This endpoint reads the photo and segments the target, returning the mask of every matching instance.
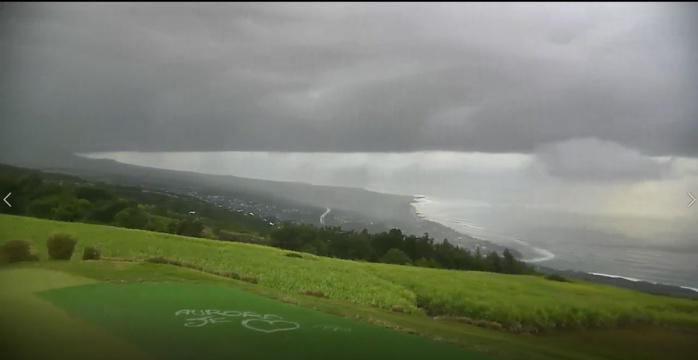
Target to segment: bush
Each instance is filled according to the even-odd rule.
[[[89,246],[84,249],[82,259],[85,260],[98,260],[101,258],[101,254],[99,250],[99,249],[96,248],[91,246]]]
[[[429,267],[429,263],[428,260],[423,257],[421,257],[414,262],[414,265],[418,267]]]
[[[248,275],[244,275],[239,278],[239,279],[246,282],[254,284],[258,284],[258,281],[256,277]]]
[[[149,224],[149,219],[146,213],[141,209],[137,207],[130,207],[125,209],[124,209],[115,214],[114,219],[114,225],[121,227],[136,229],[146,229]]]
[[[191,219],[187,218],[179,221],[175,230],[176,234],[185,236],[194,237],[201,237],[203,231],[205,227],[202,221],[197,219]]]
[[[287,257],[298,258],[302,258],[304,257],[300,254],[296,253],[286,253],[285,256]]]
[[[405,308],[401,306],[397,305],[395,305],[391,307],[391,311],[399,313],[403,313],[405,312]]]
[[[317,254],[318,252],[316,247],[310,244],[305,244],[297,251],[304,253],[313,254]]]
[[[38,261],[38,257],[31,252],[31,246],[30,242],[23,240],[11,240],[6,242],[0,246],[0,263],[10,263],[28,261]]]
[[[317,290],[304,290],[299,292],[300,294],[317,297],[323,298],[327,298],[327,296],[324,292]]]
[[[53,234],[48,238],[47,243],[47,247],[48,251],[49,259],[56,260],[69,260],[72,256],[77,241],[72,235],[66,234]]]
[[[552,274],[550,275],[545,276],[545,279],[554,281],[563,282],[570,282],[572,281],[562,276],[556,274]]]
[[[408,255],[403,251],[396,248],[392,248],[386,252],[379,260],[380,262],[390,264],[394,264],[403,265],[410,264],[410,259]]]

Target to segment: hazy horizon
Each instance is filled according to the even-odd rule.
[[[681,190],[695,184],[698,161],[683,158],[652,159],[664,169],[661,178],[641,181],[563,181],[548,173],[535,157],[518,154],[496,154],[437,152],[372,154],[229,152],[148,153],[121,152],[84,155],[91,158],[105,158],[135,165],[221,175],[230,175],[267,180],[303,182],[318,185],[357,187],[379,192],[406,195],[427,195],[426,199],[415,203],[416,210],[423,216],[462,233],[521,251],[525,260],[556,268],[599,273],[683,286],[698,290],[698,265],[691,260],[698,251],[698,230],[695,226],[695,215],[687,205],[691,199]]]
[[[652,158],[652,162],[663,169],[661,175],[654,179],[629,181],[622,179],[592,181],[588,179],[573,181],[553,176],[536,156],[521,154],[497,154],[438,152],[400,153],[280,153],[258,152],[189,152],[161,153],[116,152],[108,153],[81,154],[86,157],[111,159],[129,164],[173,170],[189,171],[218,175],[229,175],[266,180],[299,182],[320,185],[355,187],[380,192],[404,195],[424,195],[444,199],[476,201],[503,206],[557,210],[574,213],[655,218],[690,218],[692,209],[687,206],[690,200],[686,192],[698,187],[698,161],[690,158]]]

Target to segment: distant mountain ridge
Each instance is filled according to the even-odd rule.
[[[490,250],[503,251],[504,247],[490,242],[472,238],[440,224],[416,216],[412,205],[418,196],[411,196],[388,194],[357,188],[317,185],[295,182],[284,182],[253,179],[228,175],[215,175],[185,171],[167,170],[127,164],[109,159],[92,159],[70,154],[10,163],[14,165],[39,169],[44,171],[64,173],[113,184],[193,191],[203,194],[238,196],[244,194],[275,202],[279,201],[317,208],[319,217],[328,207],[337,213],[348,213],[364,219],[366,223],[373,222],[385,224],[387,228],[395,227],[407,234],[421,235],[426,232],[438,240],[446,238],[456,244],[468,244],[472,248],[479,246]],[[510,249],[515,256],[520,257],[520,253],[514,249]]]

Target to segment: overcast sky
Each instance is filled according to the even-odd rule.
[[[0,149],[5,157],[31,153],[127,151],[169,152],[247,151],[247,173],[234,170],[226,158],[181,157],[172,166],[250,175],[250,164],[260,152],[382,153],[369,162],[338,156],[323,160],[334,165],[333,182],[375,186],[381,175],[367,165],[389,167],[393,154],[435,151],[436,157],[402,156],[408,163],[384,178],[415,173],[415,167],[437,173],[431,164],[442,158],[442,172],[452,179],[479,178],[484,189],[492,176],[475,177],[491,164],[514,163],[518,176],[507,181],[513,190],[542,180],[530,174],[544,173],[550,184],[560,180],[570,192],[574,183],[654,184],[695,179],[695,172],[681,170],[698,156],[698,7],[694,4],[666,3],[565,3],[557,4],[451,3],[361,4],[357,3],[295,4],[164,3],[150,4],[0,4]],[[314,155],[306,155],[304,168],[286,158],[288,180],[303,169],[307,179]]]
[[[163,151],[224,150],[366,152],[396,152],[430,150],[533,153],[539,145],[591,137],[650,155],[698,156],[698,62],[696,5],[655,3],[625,4],[503,4],[412,4],[285,4],[163,3],[149,4],[2,4],[1,32],[2,58],[1,80],[3,139],[18,139],[83,151],[130,150]]]

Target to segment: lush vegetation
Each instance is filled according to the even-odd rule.
[[[38,261],[39,259],[37,255],[32,252],[32,246],[30,242],[25,240],[4,240],[0,246],[0,263],[9,263],[33,261]]]
[[[197,266],[208,272],[233,273],[255,280],[261,286],[288,293],[314,293],[332,299],[407,313],[427,314],[514,332],[532,332],[584,328],[610,328],[622,326],[665,324],[694,327],[698,326],[698,302],[650,295],[591,283],[550,281],[540,276],[523,275],[517,276],[480,272],[422,268],[341,260],[307,254],[288,256],[288,251],[269,247],[190,238],[174,235],[85,224],[67,223],[3,215],[0,219],[0,242],[20,238],[30,240],[42,260],[48,257],[43,243],[49,234],[56,232],[73,234],[78,240],[76,249],[79,253],[89,246],[99,247],[105,258],[144,259],[159,257]],[[76,256],[70,262],[80,262]]]
[[[74,237],[69,234],[52,234],[47,241],[47,250],[49,259],[58,260],[70,260],[76,245],[77,241]]]
[[[506,249],[501,257],[496,251],[483,256],[478,249],[474,254],[467,250],[451,244],[448,240],[438,243],[427,234],[419,237],[412,235],[405,235],[398,229],[393,229],[388,232],[370,234],[366,230],[359,232],[343,230],[339,227],[327,227],[319,228],[304,224],[285,224],[270,231],[270,245],[285,249],[345,259],[403,265],[449,269],[485,271],[510,274],[534,274],[533,270],[523,262],[518,260]]]
[[[258,240],[271,229],[267,221],[246,216],[220,208],[196,199],[130,187],[92,183],[73,176],[48,173],[0,165],[0,193],[5,194],[12,192],[12,207],[0,206],[0,212],[53,220],[102,224],[130,228],[231,241],[233,239]]]
[[[435,268],[484,271],[512,274],[532,274],[533,270],[524,263],[517,260],[507,249],[501,256],[496,252],[491,252],[485,256],[478,251],[473,254],[444,240],[438,243],[426,233],[422,236],[404,235],[399,228],[371,235],[366,229],[360,232],[344,230],[338,227],[321,227],[286,223],[273,228],[265,221],[249,217],[194,199],[140,188],[90,183],[73,176],[46,173],[0,165],[0,193],[13,192],[13,208],[0,207],[0,211],[21,215],[62,221],[101,224],[218,240],[269,245],[285,249],[338,258]]]
[[[101,254],[100,250],[93,246],[88,246],[84,248],[83,253],[82,259],[85,260],[97,260],[101,259]]]

